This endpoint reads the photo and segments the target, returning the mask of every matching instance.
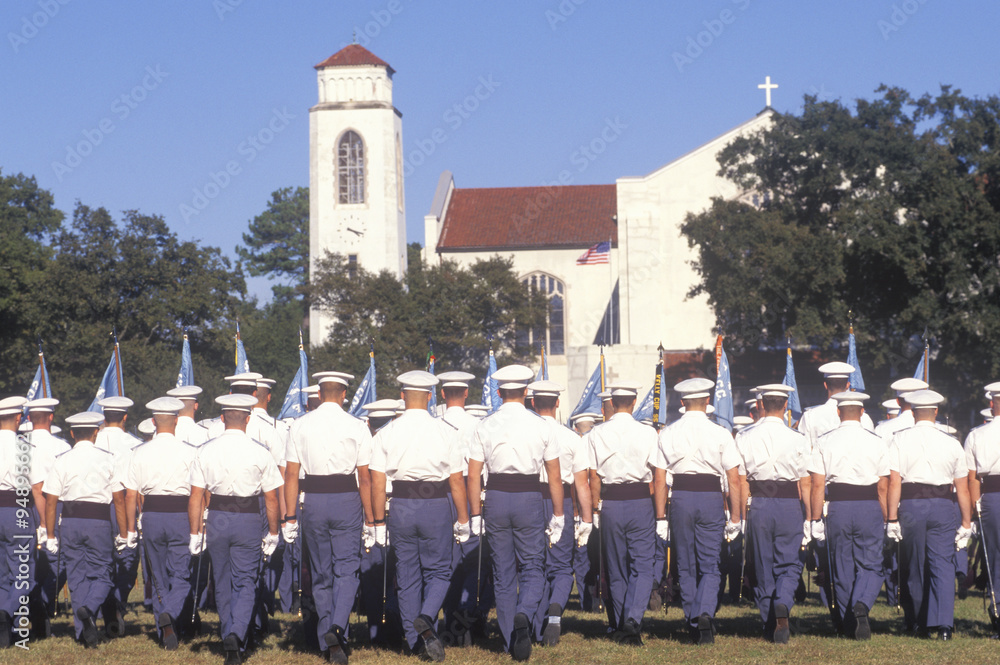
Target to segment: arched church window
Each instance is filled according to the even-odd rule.
[[[350,130],[343,134],[337,144],[336,177],[338,192],[338,200],[340,204],[363,204],[365,200],[365,173],[364,144],[359,134]]]
[[[519,330],[519,342],[524,345],[529,345],[535,354],[540,354],[542,344],[549,355],[565,355],[565,287],[564,283],[552,276],[544,273],[533,273],[523,278],[522,282],[531,289],[548,297],[548,310],[544,325],[535,328]]]

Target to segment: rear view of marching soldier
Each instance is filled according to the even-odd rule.
[[[1000,610],[997,606],[995,583],[1000,572],[1000,453],[1000,382],[995,382],[984,387],[990,400],[992,420],[972,430],[967,437],[965,444],[966,461],[969,471],[971,501],[978,509],[981,545],[988,561],[988,592],[990,601],[988,610],[995,637],[1000,635],[1000,621],[998,617]]]

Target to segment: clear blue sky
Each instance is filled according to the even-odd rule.
[[[859,0],[820,3],[713,0],[698,2],[605,2],[594,0],[480,2],[191,0],[174,4],[70,0],[7,0],[0,5],[0,169],[34,175],[69,216],[76,200],[117,213],[128,208],[161,215],[182,238],[199,240],[232,254],[251,218],[263,210],[271,192],[283,186],[308,186],[308,109],[318,100],[314,65],[349,43],[356,29],[359,42],[394,67],[394,103],[403,115],[404,154],[414,166],[405,180],[408,240],[422,242],[422,226],[441,170],[452,170],[458,187],[539,185],[569,169],[575,184],[612,183],[620,176],[645,174],[756,114],[765,104],[758,86],[769,75],[778,86],[772,104],[780,112],[799,111],[804,93],[851,103],[885,82],[922,95],[948,83],[975,97],[997,93],[1000,52],[995,45],[1000,5],[987,1]],[[211,177],[233,159],[242,166],[200,213],[185,220],[180,206],[194,204],[196,189],[216,194]],[[482,79],[493,81],[493,90],[458,126],[449,110],[473,94]],[[577,151],[600,135],[609,119],[621,129],[617,140],[591,160]],[[279,131],[259,149],[245,142],[272,122]],[[267,282],[253,279],[251,292],[268,297]],[[428,141],[439,127],[447,139],[431,149]],[[82,142],[85,155],[67,154]]]

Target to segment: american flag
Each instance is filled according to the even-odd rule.
[[[586,265],[609,264],[610,251],[611,245],[611,241],[604,241],[591,247],[582,255],[576,261],[577,265]]]

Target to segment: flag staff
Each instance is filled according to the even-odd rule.
[[[39,335],[38,342],[38,353],[40,373],[41,383],[40,387],[43,399],[49,397],[47,393],[46,386],[47,379],[46,374],[43,351],[42,350],[42,341]]]
[[[114,327],[112,333],[114,341],[114,351],[116,370],[116,378],[119,396],[124,396],[122,369],[121,363],[119,343],[117,337],[116,330]]]

